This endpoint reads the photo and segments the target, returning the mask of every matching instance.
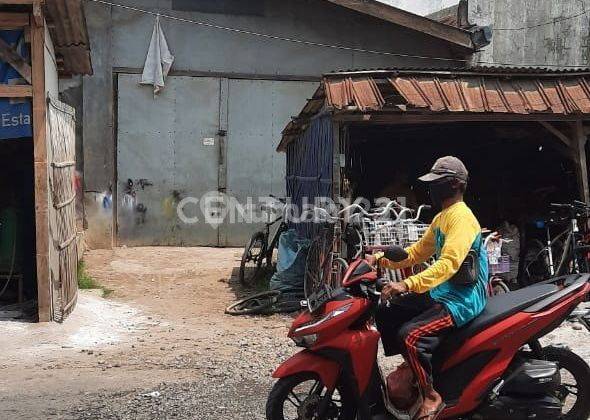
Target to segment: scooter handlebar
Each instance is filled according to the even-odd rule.
[[[376,291],[380,293],[383,289],[389,282],[390,281],[384,278],[378,278],[376,281],[375,285]]]

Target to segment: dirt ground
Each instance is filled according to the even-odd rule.
[[[264,404],[273,381],[270,375],[273,369],[296,350],[286,335],[290,317],[278,315],[267,317],[231,317],[223,313],[225,307],[244,292],[236,285],[235,275],[241,253],[239,249],[153,247],[89,251],[85,258],[88,273],[100,284],[115,291],[106,299],[97,292],[81,291],[77,308],[64,324],[31,324],[16,322],[0,322],[0,414],[0,419],[42,419],[49,418],[72,419],[264,419]],[[586,359],[590,360],[590,348],[587,344],[588,333],[567,324],[547,338],[556,343],[567,343]]]

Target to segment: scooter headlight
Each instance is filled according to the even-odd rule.
[[[295,329],[294,333],[297,334],[301,333],[307,330],[313,329],[313,328],[317,327],[323,323],[328,321],[341,315],[347,312],[352,306],[351,302],[330,312],[320,319],[311,323],[301,326]]]
[[[307,348],[311,347],[317,342],[317,338],[318,338],[317,334],[309,334],[311,335],[297,336],[292,338],[295,343],[298,347],[302,347]]]

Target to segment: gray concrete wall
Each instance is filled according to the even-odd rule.
[[[113,84],[113,71],[124,73],[139,72],[143,66],[153,27],[155,17],[123,9],[110,7],[86,1],[85,7],[92,51],[94,75],[83,79],[84,102],[84,154],[85,203],[88,229],[86,237],[91,247],[109,247],[112,242],[112,209],[109,205],[109,195],[115,183],[114,89]],[[409,66],[427,67],[453,65],[445,61],[416,59],[313,46],[245,35],[162,18],[161,22],[171,50],[176,57],[171,74],[214,75],[222,74],[229,78],[238,77],[293,79],[319,78],[322,73],[340,69]],[[279,1],[265,0],[265,16],[209,14],[171,10],[171,0],[120,0],[121,3],[187,19],[326,44],[431,57],[454,57],[447,44],[416,32],[390,24],[378,19],[362,15],[323,0],[289,0]],[[293,116],[300,110],[293,110]]]
[[[47,94],[54,98],[58,98],[58,76],[56,59],[53,42],[46,26],[45,27],[45,41],[44,58],[45,80],[45,88]]]
[[[408,59],[310,46],[244,35],[170,20],[162,19],[162,24],[170,47],[176,57],[174,70],[189,70],[277,75],[316,76],[330,70],[393,65],[433,65],[426,60]],[[151,10],[157,7],[161,12],[189,19],[210,22],[220,25],[330,44],[410,54],[420,54],[428,56],[448,56],[447,45],[412,31],[399,28],[378,19],[362,15],[323,0],[305,0],[267,1],[266,16],[239,16],[170,11],[170,1],[154,0],[126,0],[124,3]],[[154,16],[136,13],[115,7],[112,12],[113,20],[113,66],[139,68],[143,66],[154,21]]]
[[[571,1],[567,0],[469,0],[469,17],[471,22],[480,25],[494,25],[493,42],[484,49],[477,59],[481,61],[509,65],[543,66],[548,65],[572,66],[576,65],[589,66],[589,47],[590,25],[588,15],[582,12],[590,9],[590,0]]]
[[[83,171],[83,106],[82,76],[77,75],[72,77],[59,80],[59,96],[61,101],[73,107],[76,111],[76,169],[79,171]]]
[[[86,236],[89,246],[97,248],[107,248],[112,246],[112,206],[108,205],[113,186],[115,173],[114,160],[113,112],[112,37],[111,9],[96,3],[86,2],[85,9],[92,53],[93,76],[84,76],[83,83],[83,144],[84,180],[84,204],[87,227]]]

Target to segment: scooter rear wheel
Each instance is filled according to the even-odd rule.
[[[564,404],[562,417],[559,420],[587,420],[590,416],[590,366],[579,356],[566,348],[556,347],[545,347],[543,351],[546,359],[550,361],[557,362],[559,365],[562,378],[562,386],[559,392]]]
[[[304,372],[287,377],[279,379],[270,392],[266,406],[266,420],[310,420],[317,419],[320,402],[325,397],[327,389],[316,374]],[[356,412],[352,404],[352,395],[344,386],[338,385],[332,396],[324,420],[355,420]]]

